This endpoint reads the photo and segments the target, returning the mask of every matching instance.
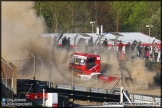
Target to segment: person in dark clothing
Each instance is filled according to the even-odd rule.
[[[130,43],[129,41],[125,47],[125,53],[128,54],[129,53]]]
[[[108,50],[108,43],[106,38],[103,42],[103,48],[106,50]]]
[[[136,47],[137,43],[137,41],[135,41],[132,46],[132,50],[134,53],[134,48]]]
[[[66,35],[62,40],[62,48],[66,48],[65,47],[67,43],[67,40]]]
[[[91,38],[88,42],[88,52],[94,52],[93,42],[93,38],[91,36]]]
[[[93,45],[93,38],[91,37],[92,38],[88,41],[88,45],[91,46]]]
[[[142,47],[139,46],[138,49],[139,54],[139,58],[142,58]]]
[[[71,47],[70,44],[70,37],[68,37],[67,42],[67,48],[69,51]]]
[[[62,40],[62,48],[65,46],[64,39],[63,37]]]

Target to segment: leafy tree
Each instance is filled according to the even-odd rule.
[[[75,1],[47,1],[49,2],[41,1],[36,1],[35,4],[34,9],[35,7],[38,16],[42,15],[44,18],[46,22],[48,28],[48,32],[77,32],[75,33],[82,32],[91,32],[92,27],[91,26],[90,21],[95,21],[95,25],[94,29],[97,26],[103,25],[104,30],[102,31],[107,32],[115,32],[117,28],[117,23],[119,30],[117,31],[122,32],[141,32],[147,34],[148,34],[148,28],[146,28],[146,25],[153,25],[153,27],[151,30],[151,36],[153,36],[159,39],[161,39],[161,19],[160,21],[161,16],[161,12],[160,1],[128,1]],[[118,24],[117,22],[117,12],[118,14]]]

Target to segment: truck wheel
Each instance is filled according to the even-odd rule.
[[[125,80],[126,85],[128,86],[132,85],[133,81],[131,77],[126,77]]]

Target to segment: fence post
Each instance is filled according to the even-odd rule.
[[[14,77],[13,75],[14,81],[14,85],[13,83],[14,87],[14,94],[17,94],[17,69],[15,65],[13,69]]]
[[[22,59],[21,66],[21,80],[22,78],[22,65],[23,61]]]
[[[120,102],[123,103],[123,87],[120,87]]]
[[[6,87],[8,86],[7,83],[7,75],[6,77],[6,82],[5,80],[6,84],[5,83]]]
[[[12,75],[11,84],[12,82],[11,86],[12,90],[14,93],[15,94],[17,94],[17,73],[16,66],[12,63],[11,62],[8,64],[12,70]]]
[[[43,88],[43,106],[45,106],[45,90]]]
[[[155,97],[152,97],[152,101],[155,107]]]
[[[41,73],[41,82],[42,80],[42,76],[43,66],[43,62],[38,56],[38,59],[42,62]]]
[[[47,59],[48,64],[50,65],[49,78],[49,89],[51,87],[50,84],[51,78],[51,74],[52,66],[48,61]]]
[[[34,67],[33,74],[33,78],[35,81],[36,69],[36,61],[35,57],[31,52],[32,57],[33,55],[34,61]]]

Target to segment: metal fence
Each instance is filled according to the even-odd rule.
[[[17,68],[17,79],[33,79],[34,76],[36,80],[46,81],[50,79],[50,75],[52,67],[50,63],[47,60],[46,62],[42,60],[40,59],[42,58],[36,57],[38,58],[34,57],[36,58],[32,58],[17,60],[9,61],[12,62]]]
[[[35,77],[36,80],[47,81],[49,81],[50,83],[51,77],[52,65],[47,61],[40,60],[42,59],[38,57],[37,58],[35,57],[34,58],[20,59],[19,60],[5,61],[2,57],[1,60],[1,81],[7,88],[11,89],[15,93],[17,92],[16,88],[17,86],[16,81],[17,83],[17,79],[33,79]]]
[[[161,97],[159,96],[160,97],[156,96],[152,96],[139,94],[130,94],[131,101],[135,103],[147,103],[149,105],[154,106],[161,106]],[[152,104],[153,104],[154,105],[152,105]]]
[[[10,62],[5,61],[2,57],[1,60],[1,83],[5,85],[5,87],[6,87],[12,91],[16,94],[17,90],[16,81],[17,83],[16,79],[17,79],[16,71],[17,73],[16,68],[16,66]]]

